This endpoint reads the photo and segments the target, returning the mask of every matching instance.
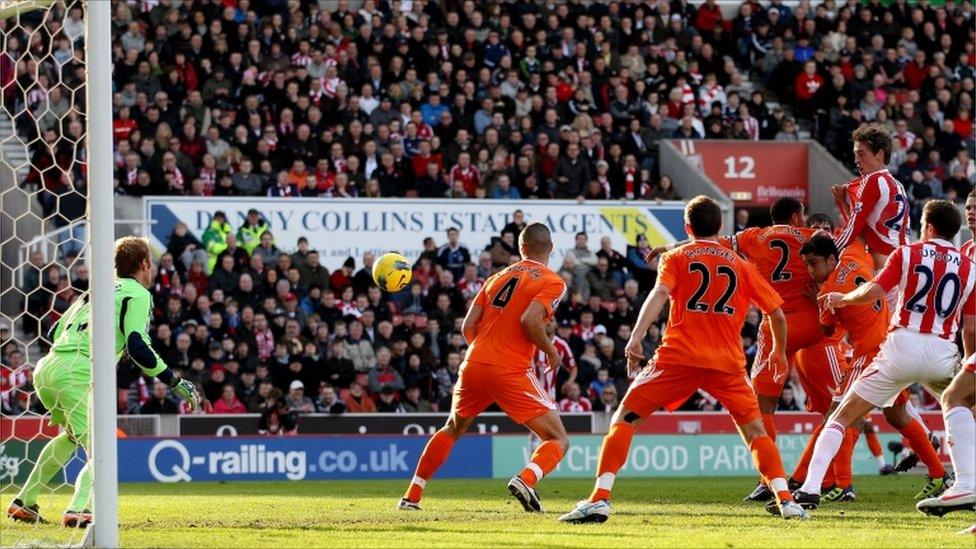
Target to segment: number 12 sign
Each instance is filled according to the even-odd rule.
[[[780,197],[789,196],[806,203],[808,196],[808,146],[801,143],[781,143],[773,142],[681,140],[675,142],[675,146],[687,156],[721,189],[739,205],[747,207],[767,207]]]

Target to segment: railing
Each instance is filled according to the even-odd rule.
[[[23,286],[24,280],[25,267],[31,254],[39,250],[43,254],[45,263],[56,260],[59,249],[70,235],[79,228],[84,229],[87,235],[88,221],[84,219],[80,219],[52,231],[46,231],[42,234],[21,245],[18,251],[18,285]],[[116,229],[120,226],[129,226],[137,229],[128,233],[140,236],[145,236],[149,234],[149,226],[156,224],[155,220],[141,218],[137,219],[119,219],[115,220]]]

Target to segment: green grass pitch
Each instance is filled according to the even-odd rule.
[[[556,518],[589,493],[592,480],[554,479],[539,484],[547,514],[526,514],[507,492],[504,480],[432,480],[419,513],[409,513],[393,510],[407,481],[346,481],[162,484],[123,484],[120,501],[123,545],[133,547],[473,547],[496,546],[579,547],[975,547],[976,539],[954,533],[976,521],[974,514],[954,513],[940,519],[924,516],[914,509],[913,496],[923,483],[924,476],[857,477],[858,500],[854,503],[826,504],[807,522],[787,522],[767,514],[760,505],[740,501],[753,486],[752,478],[620,479],[615,486],[614,514],[606,524],[572,525],[557,523]],[[52,525],[32,527],[6,522],[0,532],[0,546],[37,541],[47,544],[68,541],[68,532]],[[42,498],[42,513],[55,520],[69,496],[64,492]]]

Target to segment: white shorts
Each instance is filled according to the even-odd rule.
[[[922,334],[904,329],[899,329],[888,334],[881,346],[880,351],[871,363],[851,386],[851,390],[863,399],[880,408],[892,405],[897,395],[912,384],[920,383],[939,396],[952,380],[960,364],[957,345],[934,334]]]

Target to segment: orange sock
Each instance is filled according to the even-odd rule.
[[[866,438],[869,449],[874,457],[883,456],[883,453],[877,434],[871,425],[865,433]]]
[[[614,481],[618,471],[626,463],[635,428],[632,424],[618,422],[611,426],[603,442],[598,463],[597,477],[594,489],[589,499],[592,503],[603,499],[609,501]]]
[[[784,469],[778,449],[771,437],[765,436],[753,440],[749,445],[755,465],[761,475],[763,480],[775,494],[778,502],[792,501],[793,499],[788,489]]]
[[[850,486],[852,482],[852,464],[853,452],[860,434],[860,429],[852,427],[848,427],[845,432],[845,436],[838,451],[832,463],[832,467],[834,474],[834,480],[837,487],[842,488],[846,488]]]
[[[762,418],[763,424],[767,435],[775,442],[776,438],[776,427],[774,418],[774,414],[771,413],[767,414],[763,413]]]
[[[443,464],[455,443],[455,439],[443,430],[438,430],[428,442],[420,458],[413,478],[404,498],[415,503],[419,502],[427,482]]]
[[[819,435],[823,428],[824,423],[820,423],[812,433],[798,461],[790,478],[801,483],[805,480],[810,461],[812,457],[815,443]]]
[[[945,475],[945,470],[940,458],[931,443],[921,423],[914,419],[906,426],[899,431],[909,442],[909,446],[918,455],[920,460],[927,466],[929,477],[934,478],[940,478]]]
[[[540,479],[554,469],[562,458],[564,454],[562,445],[558,442],[554,440],[548,440],[540,444],[536,449],[533,454],[529,464],[520,472],[518,476],[527,485],[533,488]]]

